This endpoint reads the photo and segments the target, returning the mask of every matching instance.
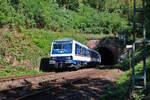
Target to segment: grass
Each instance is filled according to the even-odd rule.
[[[4,77],[15,76],[30,75],[38,74],[43,73],[38,70],[32,69],[27,69],[23,67],[14,67],[10,66],[1,70],[0,71],[0,77]]]
[[[131,93],[130,89],[131,91],[131,76],[132,76],[131,74],[132,70],[130,69],[126,71],[125,71],[123,75],[121,75],[121,77],[116,81],[117,82],[113,84],[106,88],[105,93],[107,95],[102,96],[102,98],[100,99],[105,100],[110,100],[108,99],[115,100],[125,100],[131,98],[129,99],[136,100],[150,100],[147,98],[150,98],[150,94],[149,96],[150,93],[147,88],[146,92],[144,91],[138,90],[138,92],[136,91],[135,93],[134,89]],[[135,67],[135,71],[136,73],[134,74],[139,75],[137,74],[142,73],[143,66],[143,62],[141,60]],[[147,64],[146,62],[147,67],[147,71],[149,71],[150,70],[149,65],[150,67],[150,57],[147,58]],[[149,79],[147,79],[148,83],[150,82]],[[148,74],[147,76],[149,76]]]

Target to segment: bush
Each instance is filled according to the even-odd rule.
[[[11,6],[7,0],[0,0],[0,26],[12,23],[14,22],[15,13],[15,9]]]
[[[128,21],[125,19],[120,17],[119,14],[115,13],[101,12],[96,11],[98,10],[94,10],[94,9],[87,6],[83,6],[79,12],[83,14],[79,16],[80,15],[73,15],[74,28],[77,29],[78,29],[82,32],[87,33],[112,33],[119,32],[125,30],[129,28],[128,25]]]
[[[52,0],[25,0],[9,0],[11,1],[5,0],[1,0],[0,3],[0,25],[2,26],[8,24],[8,25],[12,25],[12,24],[20,27],[20,26],[28,28],[45,28],[50,29],[53,31],[64,31],[75,30],[78,32],[89,33],[93,33],[97,34],[102,33],[113,33],[121,31],[128,29],[128,22],[125,18],[121,18],[118,12],[108,13],[107,11],[103,12],[100,12],[97,10],[81,3],[80,6],[80,10],[79,7],[79,1],[77,0],[57,0],[57,2],[52,1]],[[63,9],[64,5],[69,10]]]
[[[60,7],[65,7],[66,9],[75,10],[73,11],[78,11],[79,7],[79,0],[56,0]]]

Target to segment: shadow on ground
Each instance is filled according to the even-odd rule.
[[[58,84],[56,83],[54,82],[50,82],[40,83],[41,86],[39,87],[45,89],[46,88],[52,88],[47,92],[43,94],[44,93],[38,94],[40,95],[33,96],[29,98],[23,99],[24,100],[100,100],[100,99],[105,93],[104,91],[107,86],[108,88],[108,85],[112,85],[114,83],[110,81],[105,79],[95,78],[88,78],[87,76],[87,78],[67,80],[59,86],[55,86]],[[15,98],[29,93],[29,94],[34,92],[39,91],[39,88],[37,89],[33,89],[31,85],[27,86],[29,87],[24,87],[12,89],[7,91],[1,91],[0,94],[0,100],[13,100]]]

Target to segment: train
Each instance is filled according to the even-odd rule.
[[[88,48],[88,47],[81,43],[75,40],[71,39],[58,39],[53,41],[51,46],[50,57],[49,63],[50,65],[54,65],[53,67],[57,68],[68,69],[69,69],[69,68],[78,70],[79,69],[82,67],[93,66],[95,66],[101,63],[101,56],[96,50]]]

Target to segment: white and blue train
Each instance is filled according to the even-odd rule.
[[[78,68],[86,66],[88,65],[93,66],[91,65],[96,65],[100,63],[101,63],[101,58],[100,54],[96,51],[92,49],[91,49],[84,45],[72,39],[63,39],[59,40],[56,40],[52,42],[51,50],[50,53],[50,57],[51,55],[49,63],[52,64],[57,65],[54,67],[63,68],[71,68],[80,69]]]

